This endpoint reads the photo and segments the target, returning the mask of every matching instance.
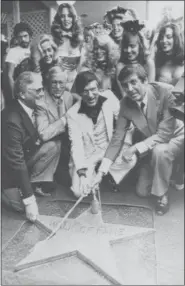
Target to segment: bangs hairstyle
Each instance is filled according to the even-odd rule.
[[[75,85],[77,94],[81,95],[83,93],[84,89],[89,83],[93,81],[97,81],[98,84],[98,80],[94,73],[90,71],[83,71],[85,72],[80,72],[77,76],[75,80]]]
[[[60,46],[64,42],[62,37],[61,35],[61,31],[63,30],[61,22],[61,14],[63,9],[66,8],[67,8],[73,20],[72,22],[72,26],[71,33],[72,31],[71,45],[74,49],[75,48],[79,45],[82,45],[83,39],[83,33],[80,20],[75,9],[73,5],[71,5],[68,3],[64,3],[59,6],[53,22],[51,26],[51,34],[52,34],[57,45],[60,44]]]
[[[167,28],[168,28],[172,29],[173,33],[173,40],[174,42],[173,49],[171,57],[172,63],[175,65],[183,65],[184,59],[184,43],[183,36],[180,31],[179,27],[174,23],[169,23],[159,29],[159,34],[156,43],[157,49],[156,56],[155,61],[156,59],[156,66],[159,67],[160,67],[165,64],[166,60],[166,56],[165,52],[162,51],[160,42],[164,36],[165,33]]]
[[[35,76],[39,76],[38,73],[31,72],[27,71],[26,71],[22,73],[21,73],[16,80],[14,84],[14,93],[16,98],[19,98],[20,93],[25,93],[27,89],[27,86],[33,83],[34,81]]]
[[[89,51],[89,53],[87,57],[87,64],[90,69],[92,69],[92,71],[96,72],[98,66],[97,55],[97,48],[100,47],[104,48],[106,52],[107,56],[106,63],[104,71],[106,75],[110,75],[111,76],[115,74],[115,68],[120,56],[119,47],[118,47],[110,36],[106,34],[101,34],[99,35],[94,37],[93,46],[93,50],[91,51]]]
[[[139,53],[137,59],[138,63],[142,65],[144,65],[146,62],[146,52],[144,42],[142,36],[138,33],[126,32],[126,30],[123,34],[121,46],[121,53],[120,62],[125,63],[123,64],[128,64],[128,59],[126,53],[125,54],[124,49],[127,49],[129,41],[129,36],[137,36],[138,38],[139,49]]]
[[[118,79],[120,82],[124,81],[126,78],[132,75],[136,74],[140,80],[144,83],[147,78],[147,74],[144,68],[139,64],[135,65],[127,65],[121,70],[119,74]]]

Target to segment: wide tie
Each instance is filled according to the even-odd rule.
[[[35,112],[33,110],[31,119],[34,126],[35,128],[36,126],[36,119]]]
[[[141,102],[141,103],[140,107],[142,112],[144,115],[145,117],[146,113],[145,115],[145,108],[144,110],[145,106],[145,103]]]

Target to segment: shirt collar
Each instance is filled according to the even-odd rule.
[[[30,118],[31,120],[32,118],[32,117],[34,110],[25,105],[21,100],[18,100],[19,104],[21,105],[24,110],[28,115]]]
[[[138,104],[140,107],[142,102],[143,102],[145,107],[147,107],[148,100],[147,93],[145,93],[143,100],[140,102],[138,102]]]
[[[88,107],[83,101],[82,99],[81,104],[81,105],[79,109],[78,113],[82,113],[87,114],[88,111],[91,110],[92,110],[97,107],[97,105],[94,107]],[[108,98],[104,98],[106,97],[100,95],[98,99],[98,107],[102,108],[101,107],[103,104],[107,99]]]

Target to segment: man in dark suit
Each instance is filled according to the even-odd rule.
[[[38,214],[38,208],[34,194],[32,183],[49,182],[53,181],[53,175],[57,166],[60,153],[60,147],[56,142],[50,141],[41,145],[41,141],[34,125],[35,125],[34,111],[36,104],[36,100],[43,96],[42,79],[40,75],[30,72],[23,72],[17,79],[14,86],[15,90],[16,99],[14,103],[11,107],[5,108],[2,112],[2,200],[17,211],[21,211],[25,210],[27,218],[32,221],[34,221]]]
[[[101,181],[103,175],[107,173],[112,162],[114,162],[124,141],[125,135],[128,127],[131,123],[135,126],[135,130],[133,134],[133,145],[123,153],[123,160],[130,161],[132,157],[135,153],[140,159],[139,178],[136,188],[137,194],[141,196],[146,196],[151,194],[157,197],[156,212],[158,215],[162,215],[169,210],[168,191],[174,159],[178,156],[184,141],[184,124],[180,121],[176,120],[169,112],[169,107],[173,105],[173,96],[169,85],[157,82],[149,84],[147,82],[147,76],[145,71],[142,66],[138,65],[126,66],[120,71],[119,80],[126,95],[121,102],[121,107],[115,132],[107,150],[94,182],[95,185]]]

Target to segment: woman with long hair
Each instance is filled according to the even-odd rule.
[[[168,23],[160,28],[158,36],[156,43],[156,47],[157,49],[155,57],[156,71],[156,81],[164,82],[170,84],[175,85],[183,74],[184,70],[184,44],[183,37],[178,26],[174,23]]]
[[[56,44],[58,48],[55,55],[56,62],[62,67],[62,69],[67,71],[68,77],[67,83],[67,87],[70,91],[76,76],[82,60],[83,56],[83,48],[82,50],[83,42],[83,33],[80,21],[78,16],[74,7],[68,3],[62,3],[59,7],[51,27],[51,33]]]
[[[146,40],[144,36],[141,31],[144,26],[144,24],[140,24],[138,20],[133,20],[135,21],[128,21],[122,24],[124,28],[124,32],[122,40],[122,45],[121,54],[119,62],[117,66],[116,73],[117,82],[119,89],[120,92],[119,97],[122,97],[123,93],[121,86],[118,79],[119,74],[122,68],[126,65],[133,65],[138,64],[138,63],[144,67],[147,73],[148,77],[148,81],[151,82],[155,80],[155,67],[154,60],[150,56],[148,48],[148,45],[146,44]]]
[[[50,35],[44,34],[37,38],[37,39],[31,47],[31,56],[34,63],[34,68],[32,69],[36,72],[41,72],[41,73],[43,80],[43,81],[44,86],[47,82],[47,77],[49,69],[55,65],[56,63],[56,61],[54,59],[55,54],[57,50],[57,46],[53,40],[52,36]]]
[[[100,87],[102,90],[111,89],[112,85],[112,82],[115,77],[115,75],[116,65],[119,59],[119,51],[117,46],[114,42],[110,37],[109,35],[105,34],[100,34],[94,38],[92,51],[87,51],[86,58],[86,60],[83,65],[81,71],[88,70],[90,70],[94,72],[99,81]]]

